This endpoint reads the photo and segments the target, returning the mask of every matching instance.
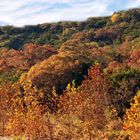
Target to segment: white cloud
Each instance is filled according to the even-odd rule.
[[[45,11],[47,12],[32,14],[30,14],[29,17],[22,18],[19,20],[18,21],[18,25],[22,25],[26,24],[27,20],[28,22],[29,23],[33,22],[35,24],[45,22],[51,22],[63,20],[80,20],[87,19],[85,18],[95,15],[93,16],[98,16],[104,14],[104,11],[106,11],[106,5],[102,3],[102,4],[96,1],[97,2],[93,1],[95,2],[83,4],[79,4],[71,5],[73,6],[69,9],[56,9],[51,12]],[[32,18],[32,22],[31,20]]]
[[[140,6],[140,0],[131,0],[126,4],[125,8],[133,8],[139,6]]]
[[[110,10],[110,5],[115,2],[113,1],[115,0],[109,0],[111,1],[105,0],[57,0],[3,0],[0,4],[0,18],[2,23],[7,23],[18,26],[21,26],[29,24],[37,24],[45,22],[53,22],[63,20],[83,20],[89,17],[94,16],[101,16],[110,14],[114,11]],[[125,8],[135,7],[139,5],[140,5],[140,2],[137,0],[126,0],[126,4],[121,6]],[[117,2],[122,1],[120,0]]]

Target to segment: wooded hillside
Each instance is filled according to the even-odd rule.
[[[70,22],[48,23],[32,26],[27,26],[20,28],[9,26],[0,27],[0,134],[4,136],[11,136],[29,138],[35,140],[51,139],[55,140],[80,139],[92,140],[96,139],[121,140],[139,140],[140,136],[140,100],[139,95],[140,91],[140,8],[117,12],[112,15],[113,16],[90,18],[82,22]]]

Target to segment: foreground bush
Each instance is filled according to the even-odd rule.
[[[138,140],[140,137],[140,92],[139,90],[137,94],[134,98],[134,103],[132,104],[130,109],[128,110],[127,110],[124,123],[124,130],[130,135],[130,139],[133,140]]]

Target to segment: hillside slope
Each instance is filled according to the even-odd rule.
[[[63,22],[48,24],[43,24],[35,26],[28,26],[21,28],[11,27],[13,26],[0,27],[0,111],[0,135],[9,136],[22,136],[28,139],[38,140],[42,139],[56,139],[60,140],[75,139],[90,139],[127,140],[125,139],[139,140],[140,120],[140,60],[140,9],[131,9],[127,11],[116,12],[111,16],[106,17],[90,18],[86,21],[82,22]]]
[[[104,44],[110,44],[115,43],[113,44],[118,44],[122,43],[127,36],[131,36],[131,38],[135,38],[135,37],[139,36],[140,32],[139,25],[140,27],[140,22],[139,24],[140,19],[139,15],[140,13],[140,9],[130,9],[132,10],[118,12],[111,16],[105,17],[90,18],[86,21],[80,22],[68,22],[50,23],[42,24],[34,26],[26,26],[22,28],[18,28],[13,26],[8,26],[0,27],[0,47],[13,48],[18,49],[22,48],[23,45],[27,43],[34,43],[38,45],[42,45],[47,44],[54,46],[56,48],[60,48],[61,44],[62,44],[66,41],[75,33],[83,31],[88,31],[92,30],[95,33],[93,37],[95,41],[103,45]],[[107,38],[105,37],[110,36]]]

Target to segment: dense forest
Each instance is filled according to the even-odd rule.
[[[90,18],[82,22],[69,22],[47,23],[41,24],[34,26],[17,27],[11,26],[1,26],[0,29],[0,135],[4,137],[12,137],[16,140],[20,139],[39,140],[126,140],[140,140],[140,8],[125,11],[115,12],[112,16]]]

